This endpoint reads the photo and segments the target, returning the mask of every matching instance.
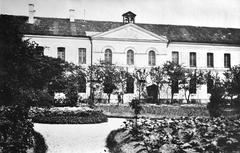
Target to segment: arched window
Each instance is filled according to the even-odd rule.
[[[134,65],[134,54],[133,50],[128,50],[127,53],[127,64],[130,65]]]
[[[155,52],[154,51],[150,51],[148,57],[149,55],[149,65],[151,66],[155,66],[156,64],[156,59]]]
[[[105,62],[108,64],[112,64],[112,51],[110,49],[106,49],[105,52]]]

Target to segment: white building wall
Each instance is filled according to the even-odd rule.
[[[132,67],[149,67],[148,62],[148,52],[151,50],[155,51],[156,55],[156,65],[162,65],[166,60],[167,56],[167,52],[166,43],[141,42],[115,41],[97,40],[93,40],[93,63],[99,63],[100,60],[104,60],[104,53],[106,49],[111,49],[112,51],[112,58],[113,64],[124,66],[128,66],[127,63],[127,51],[130,49],[134,51],[134,66]]]
[[[224,45],[205,44],[189,43],[172,43],[168,46],[168,50],[171,57],[171,51],[178,51],[179,53],[179,62],[180,64],[184,64],[184,66],[189,67],[189,56],[190,52],[196,52],[197,56],[197,68],[206,69],[226,70],[228,69],[224,68],[224,55],[225,53],[229,53],[231,56],[231,66],[240,64],[240,47],[238,46]],[[207,53],[213,53],[214,55],[214,68],[207,68]]]
[[[44,51],[44,55],[57,58],[57,48],[60,47],[65,47],[65,60],[69,62],[71,62],[77,65],[79,64],[79,56],[78,49],[81,48],[86,48],[86,65],[90,65],[91,61],[91,46],[90,42],[88,38],[74,37],[53,36],[48,36],[32,35],[25,35],[24,39],[30,39],[30,41],[35,41],[39,46],[43,46],[45,48]]]
[[[184,65],[186,68],[190,68],[190,64],[189,60],[190,52],[196,52],[197,66],[196,68],[199,69],[208,70],[212,70],[217,71],[220,75],[225,71],[229,69],[225,68],[224,67],[224,54],[228,53],[231,57],[231,66],[237,65],[240,64],[240,47],[238,46],[227,45],[207,44],[187,43],[171,43],[168,47],[168,55],[171,56],[173,50],[179,52],[179,63]],[[202,85],[197,88],[197,93],[192,95],[190,98],[195,99],[201,99],[203,103],[204,102],[208,102],[209,100],[210,94],[207,93],[207,87],[206,85]],[[214,67],[212,68],[208,68],[207,65],[207,53],[213,53],[214,61]],[[180,91],[179,94],[175,94],[175,97],[180,99],[185,97],[183,95],[184,91]]]
[[[148,52],[151,50],[155,51],[156,55],[156,66],[160,66],[167,61],[172,61],[172,51],[179,51],[179,63],[182,64],[188,68],[189,66],[189,56],[190,52],[196,52],[197,56],[197,68],[201,69],[216,70],[220,72],[227,70],[224,66],[224,54],[228,52],[231,56],[231,66],[240,64],[240,47],[227,45],[200,44],[194,43],[171,43],[168,45],[165,43],[156,42],[122,41],[100,40],[93,40],[93,63],[99,63],[100,60],[104,60],[104,51],[108,48],[112,50],[112,59],[114,64],[122,66],[129,67],[129,71],[131,71],[138,67],[142,67],[151,68],[148,65]],[[87,56],[86,60],[87,64],[83,66],[90,65],[91,61],[91,44],[89,38],[72,37],[50,36],[26,35],[24,39],[30,39],[30,41],[34,41],[41,46],[45,47],[44,54],[53,57],[57,57],[57,47],[65,47],[65,60],[74,64],[78,64],[79,57],[78,52],[78,48],[86,48]],[[206,85],[201,85],[197,90],[197,94],[193,94],[190,98],[197,99],[201,99],[205,102],[208,102],[209,96]],[[134,66],[129,66],[127,64],[127,50],[131,48],[134,52]],[[214,53],[214,68],[207,68],[207,53]],[[162,89],[161,98],[170,98],[171,89],[167,90],[166,87]],[[137,95],[136,86],[135,87],[135,94],[124,94],[124,101],[128,102]],[[174,95],[174,98],[180,99],[184,99],[183,91],[179,91],[179,93]],[[82,98],[87,98],[90,92],[89,83],[86,94],[81,93]],[[113,94],[112,98],[115,103],[117,100],[117,96]]]

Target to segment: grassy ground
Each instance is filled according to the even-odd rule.
[[[155,118],[170,117],[192,116],[198,116],[209,117],[209,113],[207,109],[206,105],[160,105],[149,104],[145,105],[142,105],[143,109],[140,116],[145,117]],[[130,118],[133,116],[133,112],[129,106],[128,104],[123,104],[119,105],[115,104],[100,104],[96,106],[96,109],[99,110],[103,111],[104,114],[111,117],[121,117]]]

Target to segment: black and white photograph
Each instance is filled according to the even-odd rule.
[[[240,0],[0,0],[0,153],[240,153]]]

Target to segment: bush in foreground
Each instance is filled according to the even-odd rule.
[[[29,150],[34,149],[34,152],[36,153],[40,151],[42,153],[46,152],[47,148],[43,137],[38,133],[34,131],[32,122],[29,120],[28,115],[28,110],[23,108],[24,107],[16,106],[10,106],[8,107],[0,107],[0,152],[7,153],[25,153]]]
[[[125,122],[125,126],[124,130],[129,131],[128,140],[122,140],[125,144],[129,144],[135,142],[133,148],[140,147],[138,151],[139,152],[143,151],[148,153],[165,152],[224,152],[235,152],[240,150],[240,130],[239,128],[240,124],[240,120],[234,120],[223,118],[206,118],[194,117],[188,118],[184,117],[186,118],[170,119],[165,118],[156,120],[144,119],[139,120],[138,127],[138,133],[133,133],[134,126],[134,122],[132,121]]]
[[[121,150],[118,144],[118,142],[113,138],[115,137],[117,133],[122,132],[125,130],[123,129],[119,129],[111,131],[109,135],[107,136],[106,141],[106,146],[109,150],[111,152],[116,153],[114,152],[118,153],[116,152],[121,152]]]
[[[39,133],[35,131],[34,130],[33,136],[34,134],[34,143],[35,141],[34,148],[34,153],[45,153],[47,151],[48,147],[45,142],[45,140],[43,136]]]
[[[45,108],[41,108],[43,109],[34,109],[32,112],[32,118],[33,122],[41,123],[56,124],[87,124],[98,123],[107,122],[107,116],[102,113],[101,111],[97,111],[89,108],[75,108],[77,109],[71,108],[49,108],[51,109]]]
[[[8,153],[16,153],[14,152],[22,153],[33,146],[33,124],[28,120],[27,115],[27,111],[17,106],[14,106],[10,107],[1,107],[0,114],[1,119],[0,122],[0,151]]]

